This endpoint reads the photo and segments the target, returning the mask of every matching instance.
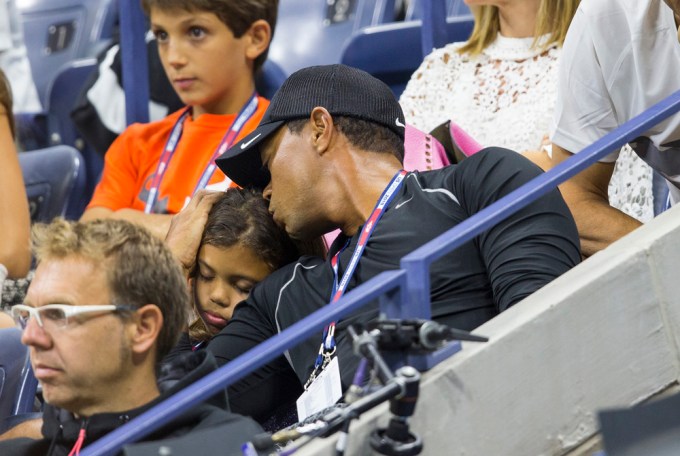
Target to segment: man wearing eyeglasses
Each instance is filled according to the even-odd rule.
[[[33,232],[34,249],[38,265],[24,304],[12,307],[12,315],[19,326],[23,328],[22,342],[29,346],[33,371],[42,386],[42,394],[45,402],[41,440],[16,439],[0,442],[0,455],[25,454],[76,455],[83,448],[214,369],[214,358],[196,354],[181,360],[181,365],[169,366],[176,381],[168,391],[162,393],[156,377],[157,364],[175,343],[186,322],[189,304],[185,280],[179,265],[162,243],[144,230],[128,222],[111,220],[77,223],[59,220],[49,225],[37,225]],[[229,425],[222,433],[224,444],[240,452],[240,444],[261,430],[254,421],[226,412],[226,397],[222,395],[196,407],[154,433],[154,441],[220,425]],[[178,368],[181,373],[194,368],[188,376],[177,375]]]

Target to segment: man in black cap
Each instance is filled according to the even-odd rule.
[[[404,150],[404,115],[389,87],[366,73],[343,65],[309,67],[292,74],[275,95],[258,128],[216,161],[219,167],[239,185],[262,187],[273,217],[294,239],[311,239],[338,228],[343,232],[330,248],[328,259],[305,257],[269,276],[237,307],[229,324],[207,347],[224,364],[383,271],[397,269],[401,258],[540,174],[540,169],[518,154],[497,148],[486,149],[457,165],[434,171],[407,173],[401,169]],[[554,190],[431,265],[432,319],[459,329],[472,330],[546,284],[581,261],[576,226],[558,191]],[[233,410],[263,419],[278,405],[294,400],[310,377],[322,369],[315,364],[319,350],[332,352],[335,345],[343,387],[350,385],[356,364],[344,327],[353,322],[374,319],[379,315],[376,302],[338,323],[334,339],[318,334],[233,386],[229,393]],[[178,219],[167,240],[189,269],[196,255],[181,236],[186,228]],[[190,213],[206,212],[210,198],[204,194],[191,203]]]

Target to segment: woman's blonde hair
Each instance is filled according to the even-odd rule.
[[[536,20],[533,46],[537,46],[539,38],[544,35],[548,35],[548,39],[540,43],[541,49],[546,49],[554,44],[562,45],[572,19],[581,0],[541,0]],[[500,20],[499,11],[496,6],[483,5],[483,6],[472,7],[474,18],[474,26],[470,37],[466,44],[459,49],[459,53],[468,53],[472,55],[478,55],[495,40],[500,29]]]

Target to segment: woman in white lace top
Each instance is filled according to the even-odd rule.
[[[558,62],[566,32],[580,0],[466,0],[475,17],[475,26],[468,42],[452,43],[431,53],[412,76],[400,100],[407,122],[427,133],[450,118],[483,146],[501,146],[520,152],[538,150],[545,147],[549,136],[556,99]],[[628,154],[629,158],[610,185],[610,194],[622,209],[642,219],[651,218],[651,171],[633,154]],[[635,195],[631,195],[629,189],[648,186]]]
[[[475,26],[468,42],[453,43],[431,52],[413,75],[400,99],[407,121],[421,130],[429,131],[450,118],[484,146],[502,146],[519,152],[539,149],[549,130],[556,98],[557,70],[561,45],[579,0],[556,1],[552,0],[467,0],[475,17]]]

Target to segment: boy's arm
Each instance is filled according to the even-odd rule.
[[[587,257],[606,247],[613,242],[624,236],[641,225],[639,221],[610,206],[608,198],[608,185],[614,169],[614,163],[607,163],[597,162],[559,186],[561,192],[576,222],[580,238],[582,253]],[[553,143],[552,150],[552,167],[571,157],[572,153]],[[544,165],[544,161],[538,165]]]
[[[120,219],[129,221],[140,225],[144,227],[157,237],[164,240],[168,232],[173,215],[169,214],[146,214],[141,211],[127,208],[121,209],[115,211],[104,207],[92,207],[84,212],[80,219],[82,222],[98,219]]]
[[[132,124],[115,140],[107,152],[105,158],[105,162],[100,181],[96,188],[88,206],[79,220],[88,221],[101,218],[121,219],[136,223],[146,228],[160,239],[164,239],[169,228],[172,215],[166,214],[145,214],[142,210],[132,209],[133,203],[138,196],[139,188],[140,170],[143,166],[140,150],[148,146],[147,141],[140,141],[140,131],[138,126]]]
[[[41,430],[43,422],[42,418],[35,418],[24,421],[0,435],[0,441],[18,438],[42,439],[42,435]]]

